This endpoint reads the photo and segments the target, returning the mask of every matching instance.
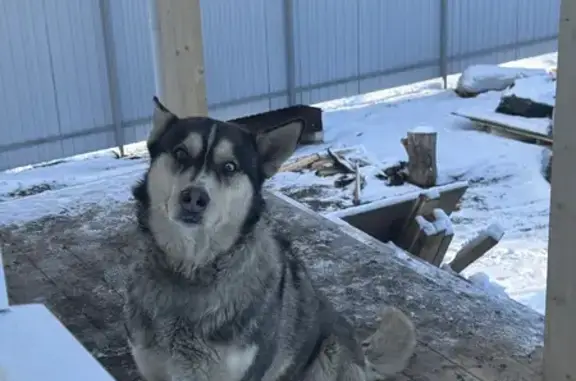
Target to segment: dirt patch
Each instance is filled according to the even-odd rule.
[[[56,183],[39,183],[41,184],[36,184],[29,187],[17,189],[6,194],[9,198],[20,198],[38,194],[48,191],[62,188],[62,186]]]

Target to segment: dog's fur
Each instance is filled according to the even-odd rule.
[[[134,265],[127,281],[125,312],[128,339],[139,371],[147,381],[359,381],[378,380],[403,370],[413,353],[416,342],[413,324],[400,310],[390,307],[384,308],[379,328],[361,345],[352,327],[313,285],[305,267],[292,250],[289,241],[275,234],[269,222],[262,194],[263,181],[276,173],[282,163],[294,152],[303,124],[295,120],[256,136],[238,125],[203,117],[177,118],[155,98],[156,107],[153,125],[148,141],[151,162],[145,177],[133,190],[137,205],[137,214],[143,238],[150,241],[147,255]]]

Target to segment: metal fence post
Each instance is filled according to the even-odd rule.
[[[99,0],[100,14],[101,22],[103,33],[103,41],[108,81],[108,88],[110,103],[115,135],[115,142],[119,149],[121,158],[124,156],[124,150],[125,138],[123,128],[123,121],[119,82],[119,76],[116,57],[112,19],[110,0]]]
[[[439,0],[440,4],[439,33],[440,31],[439,42],[439,58],[440,76],[442,77],[444,89],[448,87],[447,81],[448,69],[447,44],[448,46],[448,0]]]
[[[286,62],[286,77],[288,101],[288,106],[292,106],[296,104],[295,74],[295,66],[294,19],[293,0],[283,0],[284,10],[284,28],[285,40]]]

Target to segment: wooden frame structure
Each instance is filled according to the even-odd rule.
[[[573,271],[576,266],[576,256],[574,250],[576,246],[576,203],[574,197],[576,193],[576,178],[574,174],[574,160],[576,153],[576,123],[573,109],[576,104],[576,43],[576,2],[572,0],[561,0],[558,52],[558,74],[554,129],[554,158],[552,166],[553,177],[551,183],[551,194],[546,311],[544,358],[544,381],[576,380],[576,363],[573,358],[576,351],[576,330],[573,325],[576,315],[576,278]]]
[[[573,163],[576,150],[576,124],[572,109],[576,103],[576,71],[571,68],[576,67],[576,2],[572,0],[562,0],[560,21],[558,79],[554,136],[557,143],[554,147],[554,161],[552,171],[556,173],[552,180],[547,293],[546,324],[543,373],[545,381],[576,380],[576,363],[573,359],[576,348],[576,331],[573,326],[576,315],[576,278],[573,274],[576,263],[574,249],[576,245],[576,203],[572,197],[576,192],[576,178],[573,174]],[[162,100],[179,115],[202,115],[207,113],[200,11],[200,0],[150,0],[155,53],[157,89]]]
[[[200,4],[200,0],[150,0],[150,13],[155,72],[155,78],[157,95],[166,106],[177,115],[182,117],[189,116],[207,115],[206,87],[204,77],[204,64]]]

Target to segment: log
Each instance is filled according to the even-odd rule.
[[[408,155],[408,181],[413,184],[424,188],[428,188],[436,185],[437,175],[436,150],[437,133],[431,128],[426,126],[416,127],[413,131],[408,132],[407,137],[402,139],[401,141]]]
[[[410,366],[397,380],[441,381],[452,380],[472,381],[540,380],[541,360],[535,360],[530,356],[543,341],[543,319],[538,313],[512,300],[480,292],[475,287],[451,274],[410,258],[403,253],[349,226],[331,221],[282,196],[266,192],[265,196],[271,215],[271,221],[282,236],[289,237],[296,250],[308,267],[315,283],[357,329],[362,338],[376,325],[375,317],[378,307],[385,304],[397,306],[413,317],[419,340],[417,353]],[[129,200],[128,189],[142,174],[140,170],[133,174],[125,174],[85,185],[40,194],[0,204],[0,212],[6,220],[0,231],[11,303],[41,302],[46,304],[91,352],[97,354],[100,361],[118,381],[139,380],[125,338],[122,317],[123,279],[127,265],[150,249],[136,228],[133,202]]]
[[[279,172],[291,172],[301,170],[305,168],[322,159],[321,155],[317,153],[309,155],[299,158],[295,159],[295,160],[284,165],[279,169]]]
[[[500,241],[504,234],[502,228],[496,224],[492,224],[486,229],[482,231],[474,238],[464,245],[457,253],[449,265],[451,269],[457,273],[460,273],[471,264],[482,256],[492,248]]]

